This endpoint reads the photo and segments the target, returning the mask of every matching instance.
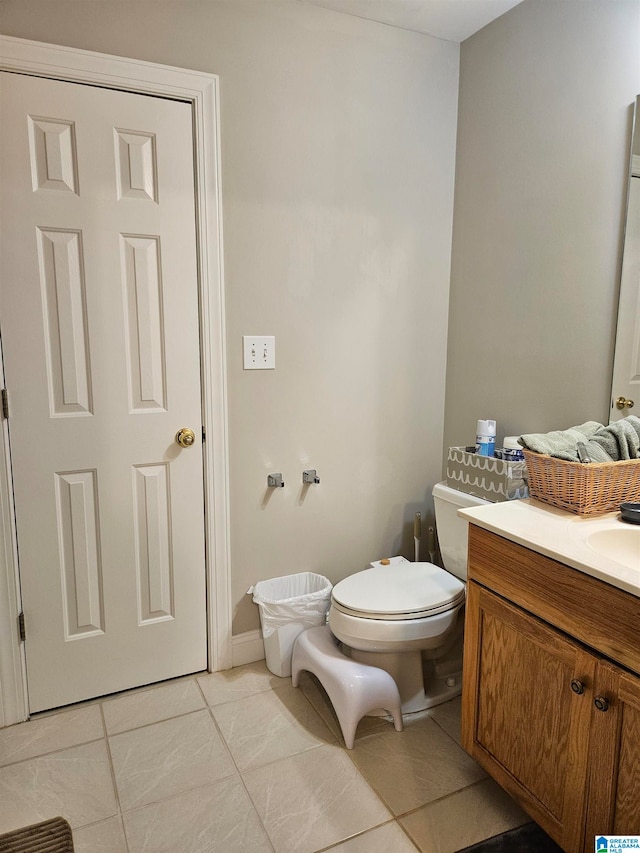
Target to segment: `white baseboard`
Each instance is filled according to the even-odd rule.
[[[264,645],[261,630],[257,629],[252,631],[248,631],[232,637],[232,666],[234,667],[265,659]]]

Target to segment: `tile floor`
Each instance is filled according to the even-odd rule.
[[[262,661],[225,672],[190,677],[55,712],[0,731],[0,833],[62,814],[72,826],[76,853],[312,853],[329,850],[339,853],[450,853],[528,821],[527,817],[484,773],[459,745],[459,699],[415,717],[400,734],[385,719],[365,718],[359,726],[354,750],[345,750],[336,718],[323,690],[312,676],[304,676],[299,690],[289,680],[271,675]]]

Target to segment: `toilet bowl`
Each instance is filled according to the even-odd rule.
[[[355,660],[384,669],[392,675],[399,689],[403,714],[426,710],[461,693],[462,634],[466,571],[467,523],[456,515],[459,507],[479,505],[486,502],[439,483],[433,489],[439,543],[445,569],[428,562],[411,563],[402,557],[395,557],[386,564],[372,563],[370,568],[345,578],[333,587],[328,621],[332,633],[342,643],[344,652]]]

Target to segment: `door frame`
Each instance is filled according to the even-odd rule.
[[[228,438],[226,388],[226,354],[221,195],[219,80],[216,75],[0,35],[0,71],[11,71],[72,82],[96,85],[141,94],[169,97],[191,103],[193,119],[197,247],[200,320],[203,416],[207,436],[203,446],[205,514],[208,651],[208,671],[227,669],[232,666]],[[24,650],[16,624],[21,607],[7,424],[3,418],[0,445],[0,727],[23,721],[29,716]]]

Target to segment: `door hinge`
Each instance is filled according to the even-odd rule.
[[[25,642],[26,638],[25,620],[24,616],[24,612],[21,612],[18,617],[18,629],[19,637],[21,642]]]
[[[5,420],[9,418],[9,408],[8,393],[6,388],[1,389],[1,398],[2,416]]]
[[[205,428],[206,427],[202,426],[202,441],[205,442],[206,438],[206,433]]]

